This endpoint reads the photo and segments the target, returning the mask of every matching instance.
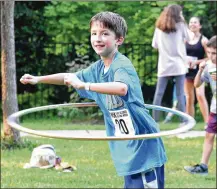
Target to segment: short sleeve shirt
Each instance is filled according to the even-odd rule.
[[[187,31],[187,25],[181,22],[176,24],[176,32],[174,32],[166,33],[157,28],[155,30],[152,42],[152,46],[157,49],[158,49],[159,54],[158,59],[158,77],[173,76],[182,75],[186,74],[187,70],[187,60],[186,49],[184,41],[189,40],[189,37]]]
[[[101,83],[112,82],[120,82],[125,83],[128,87],[128,93],[124,96],[102,94],[90,91],[81,90],[77,90],[82,97],[88,98],[96,101],[103,113],[106,129],[107,136],[117,136],[134,135],[154,133],[159,132],[156,122],[154,121],[145,107],[139,79],[135,69],[133,65],[129,59],[120,53],[118,51],[108,71],[104,74],[104,65],[101,59],[86,69],[78,72],[77,73],[78,78],[85,82]],[[123,176],[147,171],[154,167],[161,167],[167,160],[163,143],[160,138],[153,138],[155,139],[141,140],[110,141],[109,144],[112,158],[118,175]]]
[[[217,96],[216,87],[216,81],[214,81],[211,77],[210,72],[211,70],[216,72],[216,64],[213,64],[210,60],[209,62],[208,60],[207,65],[204,70],[201,77],[201,81],[203,82],[210,83],[210,84],[212,91],[213,94],[211,102],[210,111],[211,112],[216,114],[216,104],[217,106],[216,101]]]

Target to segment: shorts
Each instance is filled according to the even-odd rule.
[[[188,73],[186,73],[186,79],[190,80],[194,80],[196,76],[199,69],[199,67],[196,68],[198,69],[188,69]]]
[[[144,172],[131,175],[124,176],[124,182],[125,180],[124,187],[125,188],[145,188],[164,188],[164,165],[160,166],[162,167],[157,167],[152,169],[151,171],[147,172],[144,173]]]
[[[217,114],[213,113],[210,113],[207,126],[206,130],[205,128],[206,132],[211,133],[215,133],[216,135],[217,131]]]

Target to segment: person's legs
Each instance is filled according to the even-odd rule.
[[[199,104],[200,110],[202,114],[204,122],[207,124],[209,116],[209,112],[207,100],[205,96],[205,83],[203,83],[200,87],[196,88],[196,96]]]
[[[201,163],[206,164],[208,167],[208,163],[211,153],[213,149],[213,147],[215,136],[217,132],[217,114],[211,113],[210,113],[208,121],[208,124],[206,130],[206,134],[204,143],[203,147],[203,151],[202,156]]]
[[[169,79],[169,77],[158,77],[158,79],[155,93],[153,103],[153,105],[157,105],[160,106],[162,101],[163,96],[166,89],[167,84]],[[153,110],[153,114],[152,115],[155,120],[155,121],[159,121],[160,120],[159,111],[155,110]]]
[[[130,188],[164,188],[164,164],[163,166],[155,168],[148,172],[144,173],[139,173],[131,175],[125,176],[124,179],[124,187],[125,189]]]
[[[209,159],[213,149],[213,146],[215,137],[215,133],[210,133],[206,132],[204,143],[203,148],[203,150],[201,162],[202,163],[208,166]]]
[[[193,117],[194,117],[195,113],[194,104],[195,99],[194,96],[194,84],[193,80],[187,79],[185,79],[184,86],[185,95],[186,99],[186,113]]]
[[[200,164],[197,164],[193,166],[184,166],[184,169],[190,173],[192,174],[196,174],[207,175],[208,173],[208,164],[211,153],[212,153],[215,136],[217,132],[217,115],[213,113],[210,113],[209,119],[208,121],[208,125],[206,129],[206,133],[203,147],[203,151],[202,155],[201,162]]]
[[[173,106],[172,104],[172,109],[175,110],[177,109],[177,105],[178,103],[176,95],[176,89],[175,80],[174,78],[173,89],[173,99],[172,100],[173,104],[172,102]],[[170,122],[174,114],[175,113],[170,112],[168,113],[167,114],[167,115],[163,122],[163,123],[167,123]]]
[[[185,75],[180,75],[175,77],[176,79],[176,94],[178,103],[177,105],[177,109],[183,112],[185,112],[185,102],[184,87]],[[186,120],[182,118],[181,117],[181,121],[183,122]]]

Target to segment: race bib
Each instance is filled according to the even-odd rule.
[[[131,117],[128,110],[127,109],[123,109],[121,110],[113,111],[109,111],[113,122],[115,127],[115,136],[131,135],[135,135],[135,132],[131,118]]]

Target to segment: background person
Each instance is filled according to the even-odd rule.
[[[173,89],[172,104],[172,109],[175,110],[177,109],[177,105],[178,103],[176,95],[176,89],[175,80],[173,80]],[[171,121],[174,114],[175,113],[170,112],[168,113],[167,114],[163,122],[163,123],[167,123]]]
[[[192,17],[189,22],[189,29],[195,34],[191,36],[190,35],[190,39],[187,43],[186,41],[186,46],[188,61],[189,69],[188,67],[188,72],[186,75],[185,83],[184,88],[185,88],[186,104],[186,113],[192,116],[193,118],[195,115],[195,94],[196,92],[196,96],[203,118],[204,122],[207,124],[209,115],[208,104],[205,95],[205,86],[204,82],[200,87],[195,88],[194,85],[194,79],[199,69],[199,64],[203,61],[205,56],[206,44],[209,40],[204,36],[202,35],[200,31],[202,27],[200,23],[200,19],[197,17]]]
[[[45,76],[34,76],[26,74],[20,79],[23,84],[31,83],[29,84],[43,83],[65,85],[73,86],[82,97],[88,98],[96,101],[104,115],[106,130],[108,136],[126,136],[153,133],[159,132],[157,124],[149,114],[145,107],[139,78],[130,60],[118,51],[118,46],[122,44],[127,30],[127,26],[125,20],[118,14],[110,12],[101,12],[94,16],[90,21],[91,39],[91,43],[94,51],[102,58],[89,67],[76,73],[71,74],[67,73],[62,73]],[[162,140],[159,137],[147,140],[138,140],[110,141],[109,144],[111,154],[117,172],[119,176],[124,176],[124,188],[164,188],[164,165],[167,160]]]
[[[199,70],[195,78],[195,79],[194,83],[195,87],[199,87],[204,82],[210,83],[211,88],[213,93],[213,98],[212,96],[210,111],[206,132],[203,148],[202,158],[201,159],[201,163],[193,166],[185,166],[184,169],[190,173],[195,174],[207,175],[208,173],[208,165],[209,159],[213,149],[213,145],[215,141],[215,136],[217,132],[217,126],[216,101],[217,96],[216,85],[217,78],[216,67],[217,62],[216,58],[216,39],[217,41],[216,36],[215,36],[211,38],[207,44],[207,54],[209,59],[208,62],[202,62],[199,67]]]
[[[158,49],[159,53],[158,64],[158,75],[157,73],[158,78],[157,83],[153,104],[161,106],[162,99],[169,79],[176,79],[176,95],[178,103],[177,109],[185,113],[184,81],[187,69],[186,60],[186,52],[184,40],[188,41],[189,39],[188,29],[182,14],[182,10],[181,6],[177,5],[168,5],[163,11],[160,16],[157,20],[152,45],[154,48]],[[153,111],[153,117],[157,122],[160,119],[158,111]],[[184,123],[185,120],[182,117],[181,121]]]

